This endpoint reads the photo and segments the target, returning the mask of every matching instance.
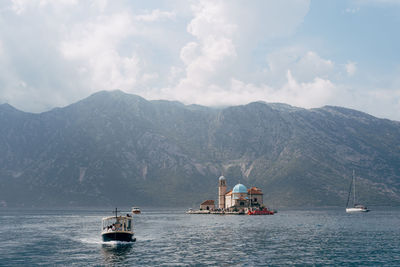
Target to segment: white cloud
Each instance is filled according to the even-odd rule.
[[[48,6],[52,6],[54,8],[61,8],[64,6],[70,6],[78,4],[78,0],[59,0],[55,1],[47,0],[12,0],[12,4],[11,8],[16,14],[21,15],[27,11],[28,9],[43,8]]]
[[[189,42],[182,48],[180,53],[180,57],[185,64],[186,65],[188,65],[192,62],[198,57],[200,53],[199,48],[199,44],[195,42]]]
[[[332,96],[333,96],[336,89],[334,85],[331,81],[322,79],[316,76],[313,81],[308,83],[298,83],[292,76],[290,71],[288,71],[287,76],[288,82],[284,85],[282,89],[278,91],[272,96],[276,98],[274,101],[280,102],[289,103],[293,105],[307,108],[318,107],[327,104]]]
[[[149,22],[153,22],[168,19],[175,19],[176,15],[175,12],[161,11],[159,9],[155,9],[150,12],[147,12],[147,13],[135,16],[135,20],[140,21]]]
[[[119,14],[114,14],[110,16],[103,16],[97,17],[90,21],[74,25],[67,35],[67,38],[64,39],[61,44],[61,51],[64,56],[69,59],[77,59],[91,57],[101,52],[114,49],[121,40],[133,32],[131,17],[128,13],[121,13]]]
[[[49,98],[40,100],[36,105],[58,105],[76,100],[98,90],[108,90],[116,88],[154,98],[168,97],[179,100],[192,99],[194,103],[213,103],[213,96],[225,95],[229,96],[235,80],[239,81],[249,71],[240,71],[247,68],[249,51],[258,45],[260,41],[289,35],[298,27],[308,10],[309,0],[300,0],[295,2],[257,1],[246,3],[239,1],[207,1],[191,2],[190,7],[191,14],[176,13],[189,10],[180,3],[166,4],[166,9],[156,8],[141,8],[134,4],[121,3],[113,4],[105,0],[99,1],[81,2],[73,0],[64,0],[57,2],[46,0],[14,0],[8,9],[21,18],[13,22],[21,28],[14,28],[17,33],[31,32],[37,45],[33,47],[31,42],[27,44],[26,51],[30,51],[33,59],[39,47],[46,49],[46,53],[51,53],[53,60],[41,63],[50,71],[44,75],[34,64],[25,66],[31,71],[17,71],[3,80],[9,89],[16,83],[19,91],[28,92],[26,88],[33,94],[45,91]],[[259,90],[255,88],[246,92],[246,99],[257,100]],[[161,61],[166,52],[179,52],[175,54],[167,53],[170,58],[176,57],[173,64]],[[24,103],[22,95],[13,94],[14,103]],[[175,33],[177,26],[187,22],[186,31]],[[49,84],[43,84],[42,76],[52,76]],[[24,81],[27,86],[22,88],[20,81]],[[190,92],[191,97],[185,97],[186,92]],[[175,23],[170,29],[168,23]],[[202,92],[208,92],[207,98]],[[24,73],[31,73],[30,78]],[[167,65],[165,70],[159,68]],[[35,24],[29,25],[32,20]]]
[[[320,57],[317,53],[312,51],[308,51],[305,55],[300,58],[293,66],[296,76],[296,77],[300,77],[304,80],[310,80],[314,78],[319,76],[326,77],[331,74],[334,68],[334,64],[331,60],[327,60]]]
[[[348,13],[354,14],[359,12],[360,10],[360,8],[358,7],[356,8],[347,8],[346,7],[345,12]]]
[[[206,86],[200,91],[193,87],[177,88],[164,88],[163,92],[163,96],[168,99],[178,99],[185,103],[193,103],[210,106],[219,106],[244,104],[255,101],[277,102],[286,103],[296,106],[307,108],[318,107],[329,104],[336,94],[338,89],[331,81],[316,77],[313,81],[300,83],[292,75],[290,70],[287,70],[286,81],[281,87],[274,88],[266,84],[257,85],[245,82],[232,78],[228,87],[222,87],[215,84],[210,84]]]
[[[197,38],[197,42],[188,42],[181,50],[180,56],[186,67],[186,77],[181,80],[178,85],[178,90],[188,87],[200,89],[221,79],[225,72],[236,56],[236,50],[231,36],[235,33],[236,25],[231,22],[227,15],[222,1],[202,1],[192,7],[194,12],[194,17],[188,25],[187,30],[192,35]]]
[[[400,5],[400,1],[396,0],[353,0],[354,3],[361,6],[370,5],[379,7],[385,7],[395,5]]]
[[[348,76],[352,76],[356,73],[357,69],[356,63],[354,62],[349,61],[345,66],[346,71],[348,75]]]
[[[238,94],[237,99],[241,98],[240,92],[249,92],[256,93],[255,95],[258,99],[251,99],[251,101],[263,100],[269,102],[274,102],[287,103],[296,106],[307,108],[318,107],[328,104],[331,98],[336,93],[336,86],[331,81],[322,79],[317,77],[311,82],[303,83],[299,83],[292,75],[290,70],[287,71],[287,81],[281,88],[274,88],[264,85],[258,87],[253,85],[246,85],[243,83],[236,82],[237,89],[235,90]],[[240,88],[244,88],[244,90],[238,89]]]
[[[356,85],[350,86],[343,84],[336,87],[335,93],[332,97],[329,102],[330,105],[336,105],[350,108],[363,111],[378,117],[395,119],[400,121],[400,115],[398,111],[400,110],[400,87],[394,88],[378,88],[370,89],[363,86],[361,87]]]
[[[101,16],[82,24],[76,25],[69,34],[67,39],[62,42],[60,49],[63,56],[68,60],[74,61],[77,65],[81,75],[80,79],[84,80],[87,76],[87,85],[92,91],[103,90],[107,90],[119,88],[128,90],[135,85],[140,70],[139,61],[139,57],[134,53],[130,55],[122,56],[118,50],[118,45],[128,36],[132,35],[134,30],[131,16],[125,12],[108,16]]]
[[[26,111],[42,111],[51,107],[69,104],[99,90],[109,90],[117,88],[152,99],[168,99],[207,105],[223,105],[244,104],[252,101],[283,102],[304,107],[315,107],[327,104],[343,105],[364,110],[371,110],[371,99],[376,99],[374,113],[384,106],[385,112],[399,107],[398,86],[390,85],[393,74],[383,77],[373,76],[374,84],[367,88],[356,87],[354,74],[364,75],[365,67],[351,61],[342,62],[318,40],[318,36],[306,37],[300,28],[310,8],[310,0],[264,0],[242,1],[203,0],[187,2],[177,1],[120,1],[94,0],[88,1],[66,0],[16,0],[0,2],[0,98]],[[367,0],[363,2],[353,1],[344,5],[344,12],[355,13],[369,5],[390,6],[398,2]],[[375,92],[371,87],[386,87]],[[391,97],[380,95],[381,90]],[[380,85],[383,79],[386,85]]]
[[[313,81],[315,77],[328,78],[335,72],[335,65],[333,61],[321,58],[315,51],[307,51],[303,48],[299,47],[285,47],[272,52],[267,55],[267,64],[268,68],[264,70],[263,75],[270,80],[275,80],[278,84],[287,78],[286,73],[289,68],[294,76],[301,82],[308,82]]]
[[[159,78],[159,74],[155,73],[146,73],[142,75],[140,82],[144,84],[147,84],[153,81],[154,81]]]
[[[249,52],[261,40],[290,34],[301,22],[308,9],[309,1],[297,1],[291,5],[274,1],[255,1],[243,3],[239,1],[197,1],[192,5],[193,17],[186,29],[195,39],[182,47],[180,57],[185,65],[185,77],[182,77],[176,86],[170,86],[162,92],[168,92],[180,100],[187,100],[185,96],[189,90],[191,98],[199,97],[204,105],[212,103],[213,96],[217,98],[213,101],[218,104],[220,95],[229,95],[232,88],[230,84],[232,80],[238,80],[242,75],[241,70],[246,68]],[[314,60],[314,54],[309,54],[309,61]],[[312,64],[305,59],[299,64]],[[202,93],[207,91],[207,97]],[[320,70],[324,65],[319,65]],[[279,9],[280,15],[276,14]],[[198,100],[192,100],[198,103]]]
[[[168,75],[168,84],[176,84],[180,78],[181,77],[182,77],[184,73],[184,69],[179,67],[171,66],[173,67],[170,67]]]
[[[207,40],[211,35],[215,38],[222,35],[222,36],[231,37],[235,32],[237,25],[232,22],[227,11],[225,4],[221,1],[201,1],[193,5],[192,8],[194,12],[194,17],[189,24],[187,28],[188,32],[194,36],[201,40]]]
[[[1,59],[4,55],[4,50],[1,38],[0,41],[0,61]]]
[[[251,82],[246,82],[236,76],[238,71],[246,68],[248,52],[242,53],[245,49],[255,46],[254,41],[262,40],[262,34],[266,31],[267,39],[290,34],[301,22],[308,9],[309,1],[300,1],[294,4],[298,9],[297,13],[294,8],[287,8],[288,12],[281,12],[279,16],[275,16],[276,9],[283,8],[274,1],[260,2],[256,4],[252,2],[241,5],[236,1],[231,2],[215,1],[201,1],[192,6],[194,16],[187,28],[188,32],[196,38],[186,44],[181,48],[180,56],[185,68],[185,76],[181,78],[176,86],[169,86],[162,89],[156,98],[176,99],[186,103],[195,103],[205,105],[233,105],[262,100],[269,102],[283,102],[304,107],[315,107],[327,104],[334,94],[336,87],[327,77],[334,72],[335,64],[330,60],[321,58],[316,52],[294,47],[277,50],[268,55],[268,73],[263,76],[279,81],[272,86],[264,81],[257,85]],[[243,28],[242,24],[254,26]],[[257,8],[266,7],[260,12]],[[254,28],[261,31],[252,32]],[[275,77],[282,75],[282,79]],[[272,15],[269,18],[265,13]]]

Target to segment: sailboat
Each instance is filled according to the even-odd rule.
[[[347,202],[346,207],[346,211],[347,213],[364,212],[368,212],[369,210],[368,208],[360,204],[356,204],[356,195],[355,178],[354,171],[353,169],[353,174],[352,181],[350,185]],[[350,207],[348,206],[350,198],[351,192],[352,190],[353,192],[353,207]],[[353,186],[353,191],[352,189]]]

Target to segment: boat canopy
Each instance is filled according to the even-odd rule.
[[[111,216],[113,217],[109,217],[103,218],[102,223],[102,228],[103,232],[116,231],[128,232],[132,232],[132,217],[124,216]]]

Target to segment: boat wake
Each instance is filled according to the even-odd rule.
[[[103,242],[100,237],[98,238],[83,238],[78,240],[81,242],[87,244],[102,244],[107,242]]]
[[[109,241],[105,242],[101,241],[100,243],[104,246],[114,247],[119,246],[128,246],[133,244],[135,242],[119,241]]]
[[[132,244],[132,242],[122,241],[110,241],[106,242],[102,242],[102,244],[118,245],[123,245]]]
[[[129,245],[133,243],[134,242],[120,241],[108,241],[106,242],[101,240],[101,238],[84,238],[79,240],[81,243],[90,244],[96,244],[105,245],[114,246],[125,245]]]

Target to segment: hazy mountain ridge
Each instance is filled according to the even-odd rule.
[[[357,171],[360,198],[369,204],[400,204],[400,122],[380,119],[358,111],[332,106],[309,110],[282,104],[271,104],[256,102],[245,105],[217,109],[198,106],[186,106],[178,102],[162,101],[148,101],[138,96],[115,92],[100,92],[69,106],[38,114],[24,113],[6,104],[0,105],[0,152],[0,202],[4,205],[109,205],[134,203],[138,205],[192,205],[206,198],[216,199],[217,176],[224,174],[230,187],[240,181],[247,185],[256,185],[263,189],[267,202],[275,206],[292,205],[339,205],[345,203],[352,168]]]

